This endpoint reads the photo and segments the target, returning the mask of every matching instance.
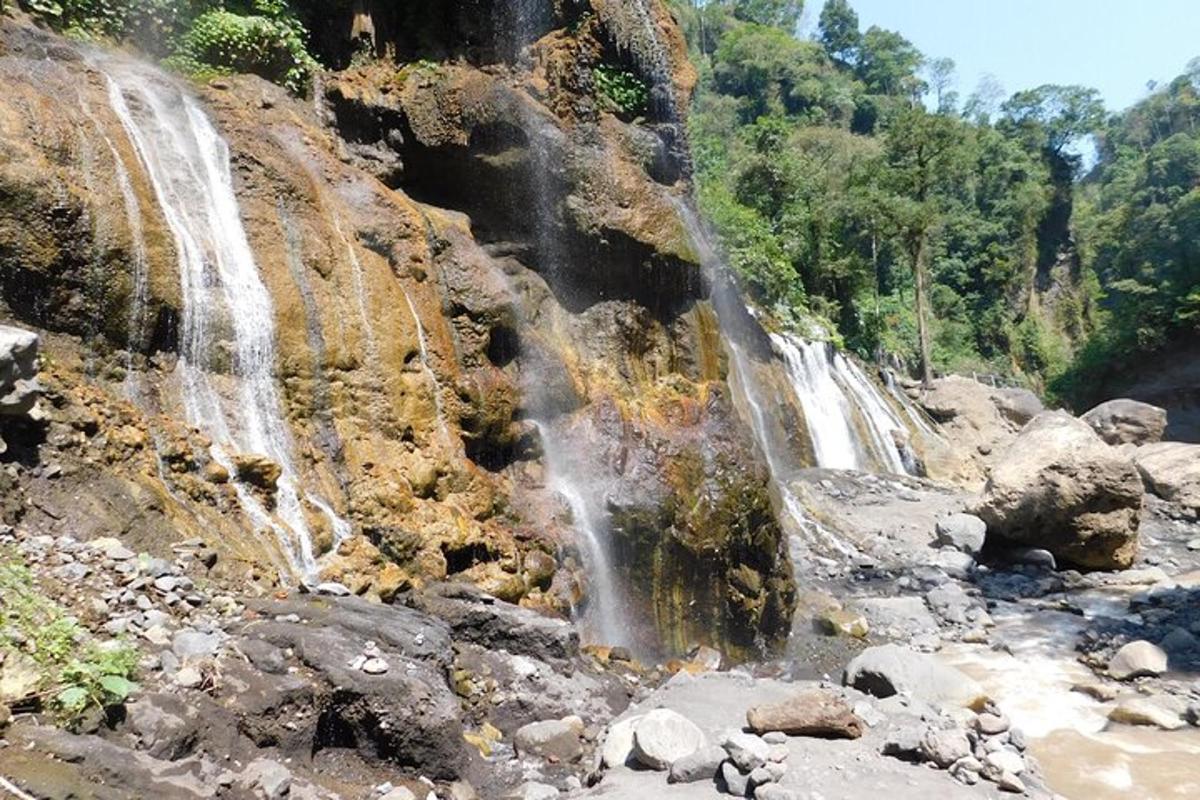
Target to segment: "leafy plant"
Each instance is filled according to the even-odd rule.
[[[649,90],[646,84],[629,71],[612,65],[601,65],[593,68],[593,77],[598,94],[610,103],[618,113],[629,116],[636,116],[645,110],[649,97]]]
[[[15,554],[3,552],[0,556],[0,649],[25,653],[41,671],[41,692],[51,698],[51,705],[70,723],[94,708],[104,708],[122,703],[138,688],[134,680],[138,658],[138,651],[120,640],[96,641],[62,607],[39,591],[29,570]]]

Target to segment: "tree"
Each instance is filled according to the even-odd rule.
[[[978,125],[985,125],[990,123],[992,117],[997,111],[1006,93],[1003,86],[995,76],[989,73],[982,76],[975,90],[968,98],[963,109],[963,116]]]
[[[827,0],[820,14],[818,27],[820,40],[827,54],[836,61],[844,65],[851,65],[855,63],[862,36],[859,29],[859,18],[847,0]]]
[[[930,87],[934,92],[936,103],[935,108],[938,113],[952,113],[957,103],[957,93],[949,89],[954,84],[956,65],[953,59],[947,58],[936,58],[926,62],[924,67]]]
[[[795,31],[804,7],[804,0],[734,0],[734,16],[740,20],[779,28],[791,33]]]
[[[1097,90],[1076,85],[1047,85],[1016,93],[1002,107],[1006,122],[1014,129],[1024,134],[1054,155],[1063,157],[1067,147],[1100,127],[1105,117],[1104,107]]]
[[[923,56],[913,44],[896,32],[872,26],[864,34],[861,41],[856,72],[870,93],[917,98],[923,92],[923,83],[915,76],[923,61]]]
[[[891,211],[904,241],[914,276],[920,364],[923,381],[928,385],[933,379],[929,300],[929,255],[931,234],[942,222],[948,188],[956,186],[965,170],[964,132],[959,121],[949,116],[931,115],[918,104],[894,119],[885,139],[885,182],[894,194]]]

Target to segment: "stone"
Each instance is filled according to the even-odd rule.
[[[955,513],[937,520],[935,531],[937,544],[950,547],[976,557],[983,549],[987,528],[983,520],[973,514]]]
[[[280,800],[288,794],[292,781],[292,775],[286,767],[275,761],[268,759],[257,759],[249,764],[238,779],[238,784],[245,789],[255,792],[257,796],[267,800]]]
[[[1021,755],[1011,750],[999,749],[986,754],[983,759],[985,769],[989,766],[1002,773],[1010,773],[1018,776],[1026,770],[1025,762]]]
[[[177,631],[172,640],[172,651],[181,661],[198,660],[214,656],[220,648],[223,640],[220,633],[204,633],[195,629],[189,628]]]
[[[1180,442],[1161,442],[1140,447],[1133,451],[1132,458],[1145,483],[1147,489],[1156,496],[1164,500],[1181,505],[1195,513],[1200,511],[1200,445]]]
[[[760,786],[756,788],[754,796],[756,800],[799,800],[799,796],[793,791],[773,783]]]
[[[1169,654],[1183,654],[1196,650],[1200,650],[1200,639],[1186,629],[1179,627],[1174,627],[1159,641],[1159,646]]]
[[[772,730],[764,732],[762,731],[757,731],[762,737],[764,741],[771,745],[785,745],[788,739],[788,735],[778,730]]]
[[[341,597],[348,596],[352,594],[349,588],[339,582],[324,582],[317,585],[314,590],[315,594]]]
[[[175,683],[182,688],[191,689],[198,688],[203,684],[204,680],[203,674],[197,669],[193,667],[183,667],[175,675]]]
[[[769,759],[770,751],[769,746],[760,736],[739,731],[732,733],[725,737],[722,746],[732,762],[743,772],[748,773],[761,766]]]
[[[643,719],[643,715],[637,715],[632,717],[617,721],[610,726],[601,749],[602,764],[608,768],[626,765],[633,754],[634,740],[634,732],[639,722]]]
[[[417,796],[410,790],[404,787],[394,787],[379,796],[378,800],[417,800]]]
[[[827,738],[860,738],[863,732],[863,723],[840,696],[828,691],[817,689],[796,694],[779,704],[756,706],[747,711],[748,726],[757,734],[778,732],[791,736],[813,736]]]
[[[1160,442],[1167,426],[1167,413],[1165,409],[1135,400],[1120,398],[1104,402],[1081,415],[1081,420],[1088,424],[1107,443],[1115,446],[1130,444],[1137,446]]]
[[[1137,677],[1162,675],[1168,668],[1168,654],[1161,648],[1146,640],[1137,640],[1122,646],[1108,663],[1107,671],[1110,676],[1118,680],[1127,680]]]
[[[546,720],[527,724],[518,729],[514,735],[514,745],[518,755],[523,757],[531,755],[560,762],[574,762],[583,756],[582,737],[584,726],[582,719],[577,716],[571,716],[558,720]]]
[[[749,773],[742,773],[732,761],[726,761],[721,766],[720,775],[725,787],[726,792],[736,797],[747,797],[750,788]]]
[[[115,561],[128,561],[133,559],[137,555],[132,551],[125,547],[119,540],[109,537],[103,537],[90,541],[91,546],[101,552],[104,558]]]
[[[986,522],[988,540],[1007,547],[1037,546],[1050,550],[1061,563],[1088,569],[1123,569],[1131,566],[1136,555],[1143,489],[1141,476],[1129,457],[1104,443],[1087,424],[1065,413],[1046,411],[1031,420],[993,466],[981,499],[972,511]]]
[[[725,749],[715,745],[708,745],[697,750],[691,754],[678,759],[671,764],[668,779],[672,783],[690,783],[698,781],[706,781],[714,778],[726,758]]]
[[[906,724],[887,730],[881,748],[882,754],[909,761],[918,761],[922,756],[922,744],[925,733],[924,727],[916,724]]]
[[[1016,425],[1023,426],[1045,410],[1044,404],[1032,391],[1022,388],[997,388],[992,391],[991,398],[1001,415]]]
[[[986,736],[993,736],[1001,734],[1010,729],[1011,724],[1009,720],[1006,716],[984,712],[975,719],[976,728],[980,733]]]
[[[41,391],[37,381],[37,358],[40,341],[36,333],[6,325],[0,325],[0,417],[28,416],[34,409]]]
[[[929,728],[922,737],[919,751],[924,760],[934,763],[940,768],[947,769],[957,761],[971,755],[971,745],[964,732],[956,728],[945,729]]]
[[[677,712],[667,709],[655,709],[644,716],[635,728],[633,753],[636,760],[641,764],[652,769],[667,770],[674,761],[694,752],[705,745],[705,737],[700,728]]]
[[[1162,704],[1154,702],[1153,698],[1133,697],[1122,700],[1109,712],[1108,719],[1113,722],[1131,725],[1152,726],[1165,730],[1175,730],[1181,728],[1186,724],[1179,714]]]
[[[857,638],[865,638],[869,631],[869,625],[866,618],[862,614],[847,610],[834,608],[823,611],[816,616],[815,621],[819,629],[827,635],[842,635]]]
[[[269,492],[274,492],[277,487],[278,481],[282,474],[282,467],[265,455],[257,454],[239,454],[233,456],[233,461],[235,473],[238,480]]]
[[[506,795],[506,800],[555,800],[559,795],[558,789],[550,785],[534,781],[529,781],[522,784],[513,792]]]
[[[988,698],[979,684],[958,670],[943,663],[932,656],[916,652],[895,644],[887,644],[866,649],[848,664],[843,675],[844,684],[882,699],[903,692],[936,708],[948,709],[961,708],[981,709]]]

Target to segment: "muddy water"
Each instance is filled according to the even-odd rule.
[[[1175,800],[1200,798],[1200,730],[1192,727],[1170,732],[1150,728],[1108,724],[1107,713],[1114,703],[1104,703],[1071,689],[1074,684],[1097,682],[1093,672],[1076,661],[1074,645],[1088,617],[1100,613],[1111,614],[1124,605],[1124,598],[1097,594],[1084,599],[1085,617],[1054,611],[1036,611],[1026,607],[1002,606],[993,615],[997,622],[994,638],[1011,646],[1012,654],[995,651],[983,646],[957,645],[942,652],[945,658],[981,683],[1029,738],[1029,749],[1041,766],[1050,788],[1070,800]]]

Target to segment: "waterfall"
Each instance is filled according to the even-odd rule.
[[[135,149],[174,241],[180,275],[182,306],[178,366],[186,418],[211,438],[213,458],[235,475],[234,454],[264,455],[280,467],[274,516],[243,483],[234,484],[241,505],[256,527],[273,530],[291,571],[310,578],[318,569],[302,505],[300,481],[274,375],[276,359],[273,301],[260,276],[241,218],[234,190],[228,147],[195,100],[159,71],[141,63],[105,57],[97,64],[107,79],[109,101]],[[307,498],[329,518],[337,539],[348,534],[348,527],[323,500]]]
[[[836,469],[870,470],[875,466],[891,472],[907,474],[910,470],[908,460],[897,443],[893,432],[906,432],[906,427],[862,370],[827,342],[808,341],[784,334],[771,334],[772,342],[783,356],[794,393],[803,410],[818,466]],[[861,427],[866,439],[857,430],[856,421]]]
[[[452,441],[446,421],[443,404],[441,383],[430,364],[428,343],[425,329],[411,297],[407,290],[402,289],[410,313],[413,318],[417,334],[423,373],[429,381],[434,400],[440,437],[444,445],[449,447]]]

